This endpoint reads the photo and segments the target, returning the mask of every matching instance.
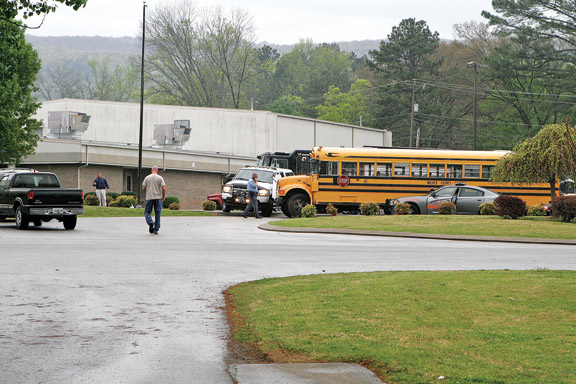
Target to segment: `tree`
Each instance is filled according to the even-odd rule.
[[[492,174],[492,180],[498,182],[527,183],[549,183],[551,198],[556,198],[556,183],[558,179],[576,174],[576,159],[573,146],[576,136],[575,128],[562,124],[555,124],[544,127],[534,136],[517,145],[512,152],[499,160]]]
[[[25,20],[35,15],[47,14],[56,11],[57,3],[60,3],[71,7],[76,10],[86,6],[87,0],[42,0],[38,1],[28,0],[0,0],[0,19],[9,22],[13,23],[20,12]]]
[[[48,100],[63,98],[86,98],[85,92],[86,86],[86,81],[80,72],[76,70],[66,62],[59,61],[51,67],[40,72],[36,83],[41,99]]]
[[[297,116],[305,116],[304,111],[304,101],[301,97],[292,95],[288,95],[277,99],[270,105],[270,111],[283,114],[287,114]]]
[[[191,2],[181,1],[177,3],[154,9],[150,15],[146,27],[147,42],[152,52],[146,61],[148,65],[148,82],[151,86],[150,94],[159,95],[164,99],[170,99],[179,104],[214,107],[228,107],[239,108],[242,103],[248,104],[244,89],[251,76],[256,76],[251,69],[256,60],[256,53],[253,47],[253,22],[246,12],[239,9],[234,10],[227,16],[221,7],[214,7],[204,10],[197,9]]]
[[[405,128],[414,122],[410,120],[412,101],[420,105],[423,114],[438,116],[437,107],[433,101],[435,91],[429,87],[425,90],[423,79],[431,79],[437,76],[441,61],[433,58],[433,54],[439,49],[439,33],[431,32],[425,20],[403,19],[398,26],[393,27],[387,41],[381,41],[379,50],[373,50],[369,52],[371,60],[367,63],[374,75],[373,84],[379,88],[379,96],[375,113],[377,126],[390,130],[394,133],[397,145],[413,146],[412,134]],[[424,132],[427,137],[429,132]]]
[[[17,23],[0,20],[0,152],[0,164],[18,163],[20,159],[33,153],[39,138],[35,132],[41,127],[41,122],[31,117],[35,113],[39,106],[32,93],[36,90],[34,83],[36,76],[40,69],[40,61],[37,54],[33,49],[31,45],[26,42],[23,30]]]
[[[493,0],[492,5],[494,9],[499,15],[491,13],[483,10],[482,15],[489,20],[490,25],[497,26],[500,32],[508,34],[525,35],[545,39],[551,39],[557,42],[560,41],[564,42],[568,49],[572,51],[576,50],[576,2],[569,0]]]
[[[360,79],[351,85],[350,93],[342,93],[338,87],[330,86],[329,90],[325,95],[325,103],[316,107],[318,114],[318,118],[322,120],[359,125],[360,119],[369,118],[367,107],[367,98],[362,92],[369,88],[371,84],[366,80]]]
[[[88,80],[88,87],[90,94],[87,98],[96,100],[119,101],[123,102],[132,101],[136,101],[139,88],[140,76],[139,69],[132,67],[126,67],[119,65],[112,71],[109,66],[107,58],[98,62],[93,60],[88,63],[92,69],[92,78]]]
[[[279,59],[274,76],[276,95],[275,99],[290,95],[298,96],[306,101],[304,112],[309,117],[316,117],[315,106],[322,102],[324,93],[328,92],[329,86],[334,86],[342,90],[348,90],[352,81],[352,58],[347,52],[341,52],[337,44],[321,44],[317,46],[310,40],[301,40],[291,52],[284,55]]]

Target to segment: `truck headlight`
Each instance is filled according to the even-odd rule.
[[[260,196],[265,197],[270,196],[270,191],[267,189],[262,189],[258,191],[258,196]]]
[[[232,186],[226,185],[225,185],[222,190],[225,193],[231,193],[232,191]]]

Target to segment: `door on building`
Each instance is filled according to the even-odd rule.
[[[124,169],[124,191],[129,192],[135,192],[135,180],[136,170],[132,169]]]

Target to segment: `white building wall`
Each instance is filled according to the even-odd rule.
[[[156,105],[144,105],[143,146],[150,147],[154,145],[154,124],[171,124],[176,120],[190,120],[191,134],[190,139],[182,148],[183,150],[227,154],[237,156],[254,158],[261,153],[278,151],[289,152],[295,149],[311,149],[315,146],[333,146],[356,147],[364,145],[391,145],[391,134],[386,131],[284,115],[260,111]],[[129,103],[68,99],[43,102],[36,116],[47,124],[49,111],[69,111],[85,113],[91,116],[90,125],[86,133],[80,138],[84,141],[137,145],[139,140],[140,108],[139,103]],[[48,135],[48,129],[44,128],[44,135]]]

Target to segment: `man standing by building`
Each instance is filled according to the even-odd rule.
[[[106,196],[106,192],[109,190],[109,186],[107,182],[106,178],[103,177],[101,173],[97,173],[97,178],[93,181],[93,185],[96,189],[96,194],[98,198],[99,201],[99,205],[105,207],[107,206]]]
[[[165,199],[166,191],[166,187],[164,179],[158,173],[158,167],[153,165],[151,172],[153,172],[143,180],[142,188],[146,193],[145,218],[149,228],[149,233],[158,234],[160,227],[160,223],[162,204]],[[152,208],[154,208],[155,214],[154,222],[151,216]]]
[[[252,208],[255,214],[256,219],[262,219],[258,211],[258,173],[253,173],[252,178],[248,182],[247,186],[247,190],[249,195],[250,202],[242,214],[245,219]]]

